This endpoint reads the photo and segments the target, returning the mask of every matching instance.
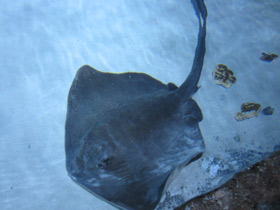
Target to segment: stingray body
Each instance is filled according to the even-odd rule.
[[[203,0],[193,0],[193,5],[199,20],[199,27],[198,42],[191,72],[185,81],[179,88],[171,83],[166,85],[148,75],[141,73],[126,73],[118,74],[101,72],[89,66],[83,66],[77,72],[69,93],[66,126],[66,166],[70,177],[77,183],[99,197],[122,209],[154,209],[158,203],[165,189],[180,170],[203,153],[204,149],[204,143],[198,124],[202,119],[202,114],[198,105],[191,97],[197,89],[197,84],[200,77],[205,51],[206,21],[207,12]]]

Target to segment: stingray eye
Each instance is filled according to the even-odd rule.
[[[109,157],[111,158],[107,158],[100,161],[97,166],[99,167],[97,168],[103,168],[101,169],[105,168],[111,164],[113,160],[113,157]]]

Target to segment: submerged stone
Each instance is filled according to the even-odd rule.
[[[213,72],[214,79],[217,84],[222,86],[226,88],[228,88],[232,86],[237,80],[235,76],[234,75],[233,71],[229,69],[228,68],[227,66],[223,64],[218,64],[220,65],[217,65],[215,70]]]
[[[271,62],[272,61],[278,57],[278,55],[273,53],[272,54],[268,54],[264,52],[263,52],[261,57],[260,58],[261,60],[267,62]]]
[[[265,115],[272,115],[274,111],[274,108],[273,108],[269,106],[265,108],[262,110],[262,113]]]
[[[243,103],[241,106],[241,112],[239,112],[235,115],[235,119],[238,121],[242,121],[246,119],[250,119],[250,118],[258,116],[259,113],[261,109],[261,105],[257,103],[247,102],[249,103]]]

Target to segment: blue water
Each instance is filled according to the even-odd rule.
[[[171,82],[180,85],[189,73],[192,64],[198,29],[198,24],[190,1],[186,0],[171,1],[129,0],[86,1],[82,0],[14,1],[2,0],[0,11],[0,159],[0,209],[65,209],[69,210],[110,209],[114,208],[90,194],[68,178],[65,167],[64,140],[64,128],[66,113],[67,95],[76,71],[82,64],[88,64],[100,70],[115,73],[130,71],[144,72],[166,83]],[[181,198],[174,201],[175,205],[198,194],[200,189],[208,190],[225,181],[236,171],[241,170],[270,152],[280,143],[280,95],[280,58],[268,64],[259,60],[262,51],[280,53],[280,29],[279,25],[280,13],[280,1],[276,0],[229,0],[205,0],[208,10],[207,41],[207,51],[198,93],[194,97],[203,111],[204,119],[200,125],[207,149],[204,157],[184,170],[169,189],[170,195]],[[240,110],[240,105],[245,102],[257,102],[264,106],[273,106],[276,112],[271,116],[260,115],[254,118],[240,122],[234,120],[234,114]],[[233,70],[237,78],[237,83],[228,89],[216,85],[212,76],[212,72],[218,63],[223,63]],[[240,136],[240,142],[233,140],[236,135]]]

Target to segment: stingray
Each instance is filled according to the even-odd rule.
[[[201,156],[205,149],[203,138],[198,124],[203,118],[201,110],[192,97],[198,89],[197,85],[201,74],[205,52],[206,24],[207,11],[203,0],[191,0],[199,21],[198,43],[196,49],[192,68],[190,74],[179,88],[173,83],[165,84],[146,74],[130,72],[118,74],[101,72],[87,65],[81,67],[77,72],[69,92],[68,99],[65,140],[66,160],[66,166],[68,173],[72,180],[96,196],[121,209],[154,209],[160,201],[162,195],[171,182],[184,167]]]

